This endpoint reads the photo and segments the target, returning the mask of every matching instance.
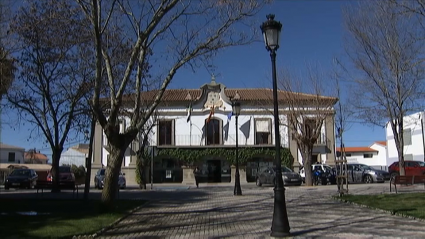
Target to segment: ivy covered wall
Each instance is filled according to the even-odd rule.
[[[174,158],[179,159],[187,165],[191,165],[196,162],[201,160],[205,157],[211,156],[213,157],[215,156],[227,159],[230,164],[235,164],[235,148],[202,148],[198,149],[174,148],[167,148],[163,149],[158,149],[158,155],[163,156],[168,156]],[[239,163],[243,165],[249,160],[257,157],[266,156],[275,157],[275,149],[263,148],[256,148],[252,147],[250,148],[239,148]],[[281,155],[282,165],[292,168],[293,162],[293,158],[288,148],[281,148]]]

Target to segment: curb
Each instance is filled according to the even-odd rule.
[[[343,199],[341,199],[337,197],[332,197],[333,199],[342,203],[350,204],[361,208],[366,208],[392,215],[411,219],[423,222],[425,222],[425,219],[415,217],[401,213],[398,212],[381,209],[374,207],[361,204],[353,202]]]

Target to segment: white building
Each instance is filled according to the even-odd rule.
[[[425,150],[424,135],[424,122],[425,112],[418,112],[404,117],[404,127],[403,131],[404,143],[404,159],[409,160],[424,161]],[[393,132],[391,128],[389,121],[386,125],[386,136],[388,153],[387,162],[387,166],[394,162],[398,161],[398,155],[395,143]]]
[[[67,165],[86,166],[86,164],[85,160],[88,154],[88,152],[89,144],[79,144],[69,148],[64,152],[61,154],[60,163],[62,165]]]
[[[196,165],[200,168],[206,181],[215,182],[230,182],[234,174],[231,163],[235,159],[236,133],[241,157],[246,154],[242,153],[255,150],[255,155],[246,160],[241,171],[241,180],[251,181],[258,166],[273,163],[273,154],[275,147],[272,89],[228,89],[222,84],[217,84],[214,77],[209,84],[204,84],[198,89],[172,89],[166,90],[160,104],[157,109],[158,113],[156,124],[149,137],[149,144],[154,150],[154,154],[159,154],[154,161],[154,182],[187,182],[193,180],[192,168]],[[328,115],[322,127],[322,135],[314,149],[315,161],[334,164],[334,115]],[[108,165],[108,143],[100,125],[97,124],[95,132],[93,158],[93,169],[92,176],[99,168]],[[293,157],[293,167],[298,167],[302,161],[296,143],[288,138],[291,133],[284,123],[280,127],[281,146],[287,150],[289,158]],[[126,173],[127,182],[131,183],[131,175],[135,172],[136,154],[139,143],[135,142],[127,149],[123,163],[122,171]],[[199,155],[206,152],[211,154],[196,158],[195,162],[187,163],[187,159],[178,158],[174,155],[164,155],[164,152],[171,152],[177,150],[186,152],[186,157],[191,157],[189,152],[195,152]],[[281,122],[286,122],[288,110],[285,105],[283,94],[290,94],[279,90],[278,94],[280,110],[279,115]],[[232,112],[232,103],[235,99],[241,103],[241,110],[237,126],[235,116],[231,116]],[[119,126],[122,132],[129,123],[129,119],[124,118]],[[154,94],[150,92],[144,92],[145,96],[153,98]],[[337,99],[329,97],[322,98],[335,103]],[[190,120],[188,120],[188,107],[192,106]],[[302,97],[310,97],[306,93]]]
[[[387,169],[386,158],[387,160],[387,149],[385,141],[375,141],[371,146],[365,147],[344,147],[347,159],[347,163],[358,163],[368,165],[375,168],[385,170]],[[337,151],[337,155],[339,158],[342,149],[338,147],[336,150]]]
[[[20,147],[0,143],[0,163],[11,164],[17,164],[24,163],[24,157],[25,149]]]

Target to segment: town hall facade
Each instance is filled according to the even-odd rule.
[[[216,82],[213,76],[211,82],[203,85],[198,89],[172,89],[166,90],[154,116],[152,120],[154,125],[148,135],[148,147],[153,159],[153,169],[145,168],[150,181],[151,177],[154,183],[170,182],[186,184],[194,184],[193,170],[197,165],[201,170],[202,182],[233,182],[235,170],[234,166],[236,141],[236,133],[238,137],[239,158],[250,157],[242,161],[240,168],[241,182],[250,182],[255,180],[255,174],[258,167],[273,164],[273,155],[260,152],[272,152],[275,148],[272,90],[264,88],[240,89],[227,89],[225,85]],[[329,114],[323,123],[320,136],[313,150],[313,161],[334,165],[335,159],[334,114]],[[281,146],[291,157],[290,165],[296,172],[302,163],[302,158],[295,141],[291,139],[291,133],[286,123],[288,110],[281,95],[290,93],[278,90]],[[98,124],[95,129],[92,171],[92,178],[98,169],[107,165],[108,155],[107,138]],[[136,184],[136,165],[137,157],[136,153],[139,148],[137,141],[131,144],[126,152],[121,171],[126,174],[128,185]],[[235,125],[235,116],[232,112],[232,102],[240,102],[241,110],[238,119],[238,125]],[[123,119],[119,129],[124,131],[129,119]],[[179,154],[167,154],[167,152],[179,152]],[[327,97],[336,102],[335,98]]]

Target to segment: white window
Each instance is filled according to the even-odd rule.
[[[271,144],[271,119],[255,119],[255,143],[256,145],[265,144]]]

